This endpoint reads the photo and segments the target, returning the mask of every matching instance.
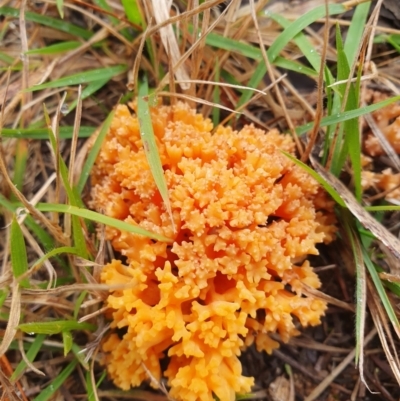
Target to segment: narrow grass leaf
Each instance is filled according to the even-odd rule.
[[[381,206],[365,206],[364,209],[370,211],[382,211],[386,212],[395,211],[400,211],[400,206],[394,205],[385,205]]]
[[[78,207],[83,206],[83,203],[78,194],[74,191],[69,182],[69,176],[68,169],[62,157],[60,155],[58,158],[58,165],[61,178],[64,187],[66,191],[69,203],[73,206]],[[72,216],[72,231],[74,244],[77,250],[80,257],[84,258],[84,259],[88,257],[88,253],[84,236],[82,230],[81,222],[78,216]],[[55,155],[57,155],[58,149],[55,136],[50,127],[49,130],[49,138]]]
[[[363,250],[363,255],[365,263],[370,274],[373,282],[378,293],[381,301],[391,322],[396,329],[397,333],[400,328],[400,325],[395,312],[391,303],[384,288],[383,284],[378,274],[372,261],[371,260],[367,251],[364,247]]]
[[[75,303],[74,308],[73,314],[73,318],[77,320],[80,309],[81,306],[84,300],[88,293],[87,291],[83,291],[79,294],[78,298]]]
[[[53,249],[52,250],[48,252],[37,260],[32,267],[33,268],[38,268],[47,260],[53,257],[63,254],[68,254],[79,255],[79,250],[75,247],[70,247],[64,246],[66,247],[61,247]]]
[[[126,16],[129,21],[134,24],[140,26],[144,29],[146,28],[146,23],[141,14],[140,9],[138,5],[137,0],[121,0],[124,10]]]
[[[32,363],[37,355],[42,349],[42,346],[46,336],[45,334],[38,334],[35,338],[31,345],[29,343],[29,348],[26,353],[26,357],[29,362]],[[10,379],[12,383],[13,382],[14,382],[20,378],[24,371],[27,367],[28,366],[25,360],[21,360],[15,369]]]
[[[167,186],[165,179],[160,157],[159,154],[153,129],[149,105],[149,98],[147,78],[146,77],[141,85],[140,83],[138,94],[138,117],[142,141],[144,149],[151,172],[157,187],[160,193],[170,217],[172,226],[175,232],[174,224]]]
[[[14,216],[11,224],[10,243],[11,244],[10,248],[12,271],[15,278],[17,278],[24,274],[28,271],[28,264],[26,248],[24,237],[21,229],[15,215]],[[21,287],[25,288],[29,288],[30,284],[28,278],[24,278],[19,283]]]
[[[73,342],[72,339],[72,335],[70,331],[62,331],[62,335],[64,352],[64,356],[67,356],[68,354],[71,350]]]
[[[267,53],[272,63],[279,54],[289,42],[291,40],[304,29],[312,24],[317,20],[325,17],[326,13],[325,5],[321,5],[314,8],[303,15],[297,19],[284,29],[284,31],[276,38],[274,42],[270,47]],[[343,13],[347,11],[343,5],[339,4],[332,4],[328,6],[328,14],[331,15],[339,14]]]
[[[72,351],[75,357],[79,362],[84,369],[87,370],[89,369],[89,365],[87,361],[86,362],[86,357],[82,349],[74,342],[72,345]]]
[[[27,141],[22,139],[18,141],[16,145],[15,156],[14,173],[12,179],[13,183],[18,190],[22,191],[25,176],[26,172],[26,168],[28,157],[28,145]],[[15,202],[16,198],[15,195],[12,193],[10,199]]]
[[[162,235],[150,232],[142,228],[129,223],[112,218],[93,211],[81,208],[75,207],[70,205],[58,204],[41,203],[37,205],[37,209],[45,212],[52,212],[67,213],[75,215],[98,223],[107,225],[116,228],[121,231],[126,231],[164,242],[172,242],[172,240]]]
[[[346,111],[337,113],[333,115],[325,117],[321,120],[321,127],[339,123],[354,118],[356,118],[375,111],[387,106],[395,102],[400,100],[400,96],[396,96],[389,99],[363,107],[358,108],[354,110]],[[302,125],[296,128],[296,134],[301,135],[306,133],[313,127],[313,122]]]
[[[32,333],[53,335],[62,333],[63,331],[80,330],[85,330],[92,331],[96,330],[96,326],[85,322],[78,323],[80,322],[69,320],[54,320],[55,321],[21,323],[18,327],[20,330],[26,333]]]
[[[66,42],[62,42],[47,46],[35,49],[30,50],[24,53],[24,54],[29,55],[53,55],[63,53],[78,48],[82,43],[78,41],[64,41]]]
[[[48,140],[48,128],[40,128],[14,129],[2,128],[1,135],[6,138],[30,139],[41,140]],[[60,139],[71,139],[73,134],[73,126],[64,126],[59,128],[59,135]],[[91,136],[97,128],[95,127],[85,126],[81,126],[79,130],[79,138],[87,138]]]
[[[99,80],[91,82],[82,90],[81,96],[81,100],[83,100],[89,97],[99,90],[100,89],[106,84],[110,81],[108,77],[105,79]],[[76,105],[77,105],[78,101],[76,98],[69,106],[68,108],[68,112],[70,112],[75,109]]]
[[[15,59],[14,58],[10,56],[6,53],[0,51],[0,61],[2,61],[7,64],[11,64],[13,63]]]
[[[355,360],[356,366],[360,361],[360,369],[363,363],[363,346],[365,330],[366,308],[367,303],[366,301],[367,285],[364,260],[360,242],[355,233],[355,231],[352,226],[353,222],[353,218],[348,210],[343,210],[342,217],[342,222],[345,229],[347,238],[350,243],[354,260],[356,275],[356,289],[355,293],[356,313],[356,323],[355,327],[356,335]]]
[[[78,362],[75,358],[74,360],[69,363],[58,375],[45,389],[41,391],[39,395],[32,400],[34,401],[47,401],[53,398],[55,394],[60,387],[65,382],[75,369]]]
[[[34,233],[41,243],[46,251],[50,250],[50,249],[54,248],[54,240],[52,236],[35,221],[30,215],[25,217],[24,224]],[[20,204],[15,204],[6,199],[1,193],[0,195],[0,205],[11,212],[16,213],[17,209],[22,206]]]
[[[85,186],[90,173],[93,166],[100,150],[105,137],[108,131],[114,116],[114,110],[108,116],[104,122],[96,139],[87,157],[77,184],[76,187],[78,193],[81,194]]]
[[[1,289],[0,292],[0,308],[2,307],[4,303],[8,296],[9,292],[9,290],[7,286],[5,289]]]
[[[47,15],[42,15],[37,13],[31,12],[25,12],[25,19],[28,21],[37,23],[54,29],[58,31],[62,31],[81,38],[87,40],[91,38],[93,34],[91,31],[82,28],[73,24],[63,21],[58,18],[53,18]],[[5,6],[0,8],[0,16],[19,18],[20,10],[15,8]]]
[[[321,185],[331,196],[340,206],[344,207],[346,206],[344,202],[341,198],[337,191],[319,174],[311,168],[291,154],[284,151],[280,150],[282,154],[283,154],[303,169],[312,176],[315,180],[321,184]]]
[[[361,180],[361,149],[358,118],[346,120],[343,124],[344,133],[343,142],[337,141],[337,147],[334,158],[332,162],[332,172],[338,177],[348,155],[352,163],[356,198],[360,200],[362,195]],[[336,28],[337,66],[338,70],[337,80],[341,81],[349,79],[350,72],[350,68],[344,48],[339,26],[337,23]],[[347,87],[349,87],[346,103],[344,110],[348,111],[357,109],[358,105],[358,99],[357,94],[360,92],[355,88],[353,83],[342,83],[337,86],[337,89],[343,102]]]
[[[311,65],[314,68],[315,72],[319,72],[321,61],[320,56],[306,36],[301,32],[295,36],[293,40],[300,50],[301,52]],[[269,17],[276,22],[280,24],[283,28],[287,28],[290,26],[291,22],[279,14],[269,13]]]
[[[351,21],[350,25],[347,32],[346,39],[344,46],[344,51],[346,55],[349,65],[351,65],[355,62],[361,44],[361,40],[364,32],[364,30],[359,28],[365,26],[369,11],[370,10],[371,2],[367,2],[359,5],[355,9]]]
[[[64,11],[63,9],[64,5],[64,1],[62,0],[56,0],[56,3],[57,9],[62,20],[64,17]]]
[[[24,91],[36,91],[51,88],[55,88],[89,83],[94,81],[109,80],[115,76],[126,71],[128,67],[125,65],[119,65],[115,66],[90,70],[68,76],[52,81],[43,84],[32,86]]]

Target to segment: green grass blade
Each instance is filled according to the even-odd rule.
[[[353,219],[348,209],[343,216],[342,222],[352,249],[356,275],[356,282],[355,301],[356,305],[355,318],[356,345],[355,350],[355,363],[358,365],[363,347],[363,342],[365,329],[366,311],[366,286],[367,284],[366,279],[365,266],[360,242],[351,226]]]
[[[18,129],[14,129],[2,128],[1,135],[5,138],[32,139],[39,140],[48,140],[48,128],[36,128]],[[60,139],[71,139],[73,134],[73,126],[64,126],[59,128],[59,135]],[[89,137],[93,134],[97,127],[81,126],[79,130],[78,138],[85,138]]]
[[[100,151],[103,142],[106,135],[108,131],[114,116],[115,111],[112,111],[107,118],[103,124],[97,137],[88,155],[84,165],[78,182],[76,188],[78,193],[81,194],[83,190],[90,175],[91,170]]]
[[[51,258],[65,253],[68,254],[79,255],[79,251],[76,247],[72,247],[64,246],[66,247],[61,247],[53,249],[52,250],[48,252],[37,260],[32,267],[32,268],[36,268],[40,266],[47,260]]]
[[[56,0],[56,3],[57,9],[62,20],[64,17],[64,11],[63,9],[64,5],[64,1],[62,0]]]
[[[43,343],[46,337],[46,335],[42,334],[38,334],[32,344],[31,343],[28,350],[26,353],[27,360],[32,363],[39,352],[42,348]],[[14,371],[10,379],[12,383],[13,382],[19,379],[19,378],[27,367],[27,362],[26,364],[25,360],[21,360]]]
[[[365,2],[367,3],[360,4],[355,8],[353,16],[346,36],[346,40],[344,46],[344,51],[346,55],[349,65],[352,65],[356,59],[361,44],[361,40],[364,32],[364,30],[359,28],[365,26],[369,11],[370,10],[371,2]]]
[[[331,170],[337,177],[341,172],[347,156],[350,156],[352,164],[356,199],[361,200],[362,193],[361,180],[361,148],[359,128],[358,118],[346,120],[343,124],[344,133],[343,142],[337,141],[337,151],[333,160]],[[349,79],[350,75],[350,68],[344,48],[341,36],[339,25],[336,25],[336,38],[338,75],[336,80],[341,81]],[[353,83],[349,83],[349,88],[348,95],[344,111],[348,111],[357,109],[359,101],[357,95],[359,92],[355,87]],[[344,98],[348,85],[346,82],[338,85],[337,89],[342,100]]]
[[[43,15],[32,12],[25,12],[25,19],[28,21],[37,23],[54,29],[58,31],[62,31],[81,38],[87,40],[91,38],[93,34],[92,32],[85,29],[79,27],[75,25],[61,20],[57,18],[52,18],[47,15]],[[19,18],[20,12],[19,9],[3,6],[5,7],[0,7],[0,16]]]
[[[330,184],[326,182],[324,178],[319,175],[318,173],[301,161],[294,156],[282,150],[279,151],[303,169],[308,173],[318,182],[322,185],[326,192],[328,192],[335,201],[339,205],[346,208],[346,205],[341,197],[337,192]]]
[[[304,29],[312,24],[317,20],[325,17],[326,13],[325,5],[321,5],[316,7],[297,19],[288,26],[284,30],[275,40],[268,50],[268,55],[271,61],[274,61],[275,59],[288,43],[298,34]],[[347,11],[343,5],[339,4],[332,4],[328,6],[328,14],[331,15],[339,14],[343,13]]]
[[[153,233],[132,224],[127,223],[120,220],[109,217],[96,212],[81,208],[75,207],[70,205],[58,204],[41,203],[37,205],[38,210],[46,212],[52,212],[67,213],[75,215],[98,223],[107,225],[116,228],[121,231],[126,231],[164,242],[172,242],[172,240],[159,234]]]
[[[306,36],[301,32],[296,35],[293,39],[295,43],[311,65],[314,68],[315,72],[318,72],[320,68],[321,60],[320,56]],[[291,22],[282,16],[278,14],[273,13],[269,13],[269,17],[276,22],[280,24],[283,28],[287,28],[290,26]]]
[[[60,155],[58,158],[58,165],[61,178],[64,187],[66,191],[69,203],[73,206],[78,207],[83,206],[83,202],[70,185],[68,177],[68,169],[64,161]],[[84,236],[82,230],[81,222],[78,216],[73,215],[71,220],[72,224],[72,231],[74,244],[79,253],[78,252],[79,256],[85,259],[88,258],[88,253]],[[49,138],[54,152],[57,156],[58,148],[56,142],[56,138],[50,127],[49,127]]]
[[[353,118],[356,118],[375,111],[387,106],[395,102],[400,100],[400,96],[396,96],[389,99],[363,107],[353,110],[341,112],[330,116],[324,117],[321,121],[321,128],[329,125],[335,124],[346,121]],[[296,134],[301,135],[306,133],[313,127],[313,122],[302,125],[296,128]]]
[[[80,293],[78,297],[78,298],[75,303],[74,308],[73,316],[75,320],[76,319],[78,318],[79,311],[82,304],[84,300],[88,293],[87,291],[82,291],[81,295]]]
[[[141,14],[140,11],[139,7],[137,3],[137,0],[121,0],[124,10],[126,16],[129,21],[134,24],[140,26],[144,29],[146,28],[146,23]]]
[[[169,199],[168,190],[156,142],[152,124],[149,106],[149,99],[147,79],[146,77],[143,82],[139,87],[138,96],[138,117],[140,128],[142,141],[145,152],[152,175],[163,200],[166,208],[170,216],[172,227],[174,225],[171,207]]]
[[[89,83],[94,81],[109,80],[118,74],[125,72],[127,69],[127,65],[119,65],[115,66],[90,70],[68,76],[52,81],[42,84],[33,86],[25,90],[26,92],[32,91],[36,91],[44,89],[53,88],[83,84]]]
[[[55,394],[62,384],[65,382],[75,369],[78,362],[75,358],[74,360],[69,363],[47,387],[43,390],[41,392],[38,396],[33,399],[33,401],[47,401],[51,399]]]
[[[83,100],[89,97],[99,90],[100,89],[106,84],[110,81],[108,77],[107,78],[91,82],[82,90],[81,96],[81,100]],[[76,106],[78,102],[78,100],[77,99],[72,102],[68,108],[68,112],[71,112]]]
[[[24,140],[19,140],[17,143],[15,157],[14,172],[12,180],[16,188],[22,191],[23,189],[24,179],[26,171],[26,167],[28,158],[28,143]],[[11,196],[11,200],[16,200],[15,196],[12,192]]]
[[[377,272],[373,263],[371,260],[367,251],[364,247],[363,250],[363,255],[365,263],[370,274],[373,282],[378,293],[380,299],[391,322],[395,327],[399,328],[400,326],[395,312],[385,290],[381,280]]]
[[[30,50],[24,53],[27,55],[51,55],[63,53],[78,48],[82,43],[78,41],[66,41],[64,42],[63,42],[35,49]]]
[[[85,322],[80,323],[80,322],[69,320],[54,320],[54,321],[22,323],[18,327],[20,330],[26,333],[48,334],[49,335],[59,334],[65,331],[78,330],[85,330],[92,331],[96,330],[96,326]]]
[[[71,351],[73,342],[72,339],[72,335],[70,331],[62,331],[62,335],[64,351],[64,356],[67,356],[70,351]]]
[[[28,271],[28,264],[26,248],[24,237],[22,231],[18,222],[14,214],[11,226],[10,241],[11,245],[10,249],[12,270],[14,277],[17,278],[24,274]],[[19,283],[21,287],[25,288],[29,288],[30,284],[28,278],[24,278]]]
[[[11,65],[14,61],[15,59],[7,54],[8,53],[0,52],[0,61],[1,61],[7,64]]]
[[[39,240],[43,246],[46,251],[50,250],[50,249],[54,248],[54,241],[52,237],[39,225],[35,221],[30,215],[25,217],[24,223],[35,235]],[[22,205],[20,204],[15,204],[6,199],[1,193],[0,195],[0,205],[11,212],[16,213],[17,209]]]

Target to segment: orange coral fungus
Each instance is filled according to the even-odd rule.
[[[393,103],[372,113],[372,115],[378,127],[382,132],[397,154],[400,154],[400,103]],[[371,156],[381,156],[384,152],[382,146],[378,138],[373,135],[368,129],[364,143],[364,151]],[[389,96],[377,91],[368,91],[367,93],[366,100],[371,103],[375,103],[389,98]]]
[[[107,300],[113,328],[124,329],[123,333],[112,333],[103,344],[108,371],[116,385],[124,389],[139,385],[150,374],[159,381],[164,374],[168,379],[171,396],[177,400],[192,401],[212,401],[215,394],[221,401],[233,401],[236,393],[250,392],[254,379],[242,376],[242,367],[238,357],[244,348],[254,342],[259,350],[270,352],[279,345],[268,334],[277,332],[284,342],[297,333],[296,320],[303,326],[319,324],[326,307],[323,301],[306,296],[301,292],[305,285],[318,289],[321,283],[305,258],[307,254],[317,254],[316,243],[332,241],[334,233],[332,206],[316,182],[277,149],[294,152],[293,139],[274,130],[267,133],[252,126],[246,126],[239,132],[220,126],[211,134],[212,124],[182,102],[172,107],[161,106],[151,109],[154,130],[168,188],[176,232],[172,229],[170,220],[148,166],[141,139],[138,119],[124,105],[118,107],[92,174],[92,206],[108,215],[131,223],[173,239],[173,243],[163,243],[108,227],[106,233],[114,248],[126,258],[126,265],[116,260],[105,266],[101,276],[101,281],[114,286]],[[168,367],[163,373],[160,363],[161,358],[168,358]],[[123,285],[123,289],[115,289],[115,284]]]

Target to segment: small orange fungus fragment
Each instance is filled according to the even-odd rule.
[[[212,123],[181,102],[173,106],[159,106],[151,109],[153,126],[169,192],[176,232],[172,229],[171,222],[152,177],[143,148],[137,117],[125,106],[119,105],[92,174],[92,207],[109,215],[173,239],[172,245],[107,227],[106,234],[114,249],[126,259],[126,265],[116,259],[106,265],[101,275],[102,282],[110,285],[123,284],[123,289],[111,289],[107,300],[112,320],[111,327],[120,330],[111,334],[102,345],[108,371],[117,386],[127,389],[149,379],[146,369],[158,380],[167,376],[172,399],[185,401],[213,401],[214,394],[221,401],[234,401],[235,394],[249,392],[255,379],[242,376],[242,367],[238,357],[245,348],[254,342],[259,351],[270,352],[279,345],[268,334],[277,332],[285,342],[298,333],[298,326],[317,325],[326,308],[325,302],[302,294],[303,284],[317,289],[321,283],[305,258],[318,253],[316,244],[333,240],[335,233],[333,204],[314,180],[279,151],[294,152],[294,144],[291,138],[273,130],[267,133],[252,126],[245,126],[240,132],[220,126],[212,133]],[[159,361],[167,357],[168,367],[163,371]]]

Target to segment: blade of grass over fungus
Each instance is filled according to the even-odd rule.
[[[363,226],[371,231],[387,248],[399,261],[400,259],[400,240],[385,227],[381,224],[362,207],[348,188],[334,175],[329,171],[328,171],[322,166],[310,155],[310,160],[314,168],[320,177],[321,176],[327,183],[328,181],[330,187],[334,188],[335,192],[340,195],[340,197],[347,207]]]
[[[164,173],[156,142],[152,124],[149,103],[150,99],[149,98],[147,78],[145,78],[139,87],[138,96],[138,117],[140,128],[141,136],[145,153],[155,182],[163,200],[166,208],[170,216],[173,232],[175,230],[171,207],[169,198],[167,185],[165,180]]]
[[[48,140],[48,128],[40,128],[14,129],[2,128],[1,135],[5,138],[14,138],[44,140]],[[59,128],[59,135],[60,139],[71,139],[73,134],[73,126],[64,126]],[[97,127],[81,126],[79,130],[79,138],[88,138],[93,134]]]
[[[121,231],[126,231],[143,236],[157,240],[167,242],[172,242],[172,240],[162,235],[150,232],[142,228],[129,223],[124,222],[120,220],[109,217],[93,211],[68,205],[61,204],[39,203],[37,206],[38,210],[45,212],[50,212],[69,213],[98,223],[107,225],[116,228]]]
[[[115,76],[127,70],[127,65],[118,65],[115,66],[90,70],[68,76],[52,81],[43,84],[35,85],[25,90],[28,91],[36,91],[44,89],[54,88],[84,84],[96,81],[109,80]]]
[[[11,225],[10,243],[11,245],[10,249],[12,270],[14,277],[17,278],[25,274],[28,270],[28,263],[26,247],[24,237],[20,226],[14,214]],[[20,280],[20,286],[24,288],[29,288],[30,284],[28,278],[24,278]]]
[[[336,190],[319,174],[311,168],[291,154],[284,151],[280,150],[282,154],[283,154],[303,169],[312,176],[315,180],[321,184],[321,185],[341,207],[346,207],[344,202]]]
[[[80,330],[85,330],[92,331],[96,330],[96,326],[85,322],[80,322],[69,320],[54,320],[55,321],[21,323],[18,327],[20,330],[26,333],[32,333],[53,335],[62,333],[63,331]]]
[[[341,112],[322,118],[320,126],[323,127],[343,122],[353,118],[356,118],[375,111],[387,106],[395,102],[400,100],[400,96],[396,96],[386,100],[363,107],[358,108],[353,110]],[[312,127],[313,123],[312,122],[303,125],[296,128],[296,134],[301,135],[307,133]]]
[[[38,334],[35,338],[33,342],[29,345],[29,349],[26,353],[26,357],[29,362],[32,363],[39,352],[41,351],[43,343],[47,335],[43,334]],[[12,383],[13,382],[19,379],[22,374],[27,367],[28,366],[25,360],[22,359],[17,366],[12,375],[10,379]]]
[[[64,382],[65,382],[75,369],[78,362],[76,359],[73,359],[58,375],[45,389],[41,391],[39,395],[32,400],[34,401],[47,401],[51,399]]]
[[[91,38],[93,34],[91,31],[82,28],[73,24],[63,21],[58,18],[53,18],[47,15],[42,15],[37,13],[31,12],[25,12],[25,19],[28,21],[37,23],[54,29],[58,31],[62,31],[81,38],[87,40]],[[5,6],[0,8],[0,16],[19,18],[20,10],[15,8]]]
[[[37,49],[33,49],[26,52],[23,54],[30,55],[51,55],[63,53],[78,48],[82,43],[78,41],[67,41],[59,43],[43,47]]]
[[[103,124],[98,135],[97,136],[93,145],[90,150],[85,162],[76,187],[78,193],[81,194],[83,190],[90,175],[91,170],[100,151],[102,144],[107,133],[111,125],[114,115],[115,111],[111,111],[111,112],[106,119]]]

